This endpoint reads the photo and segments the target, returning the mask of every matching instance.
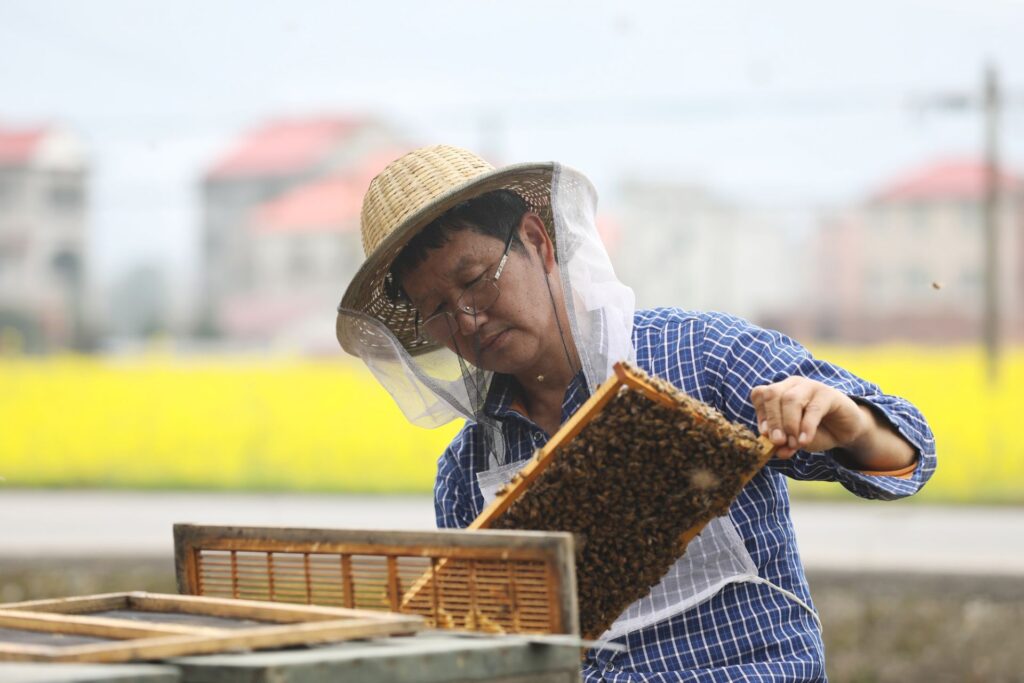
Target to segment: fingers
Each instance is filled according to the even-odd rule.
[[[760,433],[766,435],[775,445],[780,447],[787,446],[787,441],[783,418],[783,398],[793,384],[792,377],[785,380],[769,385],[757,387],[751,391],[751,399],[757,413]],[[794,407],[790,406],[791,412]]]
[[[792,457],[799,449],[795,448],[783,447],[775,450],[774,456],[781,459],[788,459]]]
[[[810,403],[814,390],[813,385],[806,383],[793,383],[784,390],[780,399],[781,409],[781,427],[786,439],[786,446],[795,450],[800,445],[801,427],[806,406]]]
[[[751,393],[751,400],[756,410],[760,434],[765,434],[777,448],[776,457],[785,458],[790,457],[798,450],[812,443],[822,419],[829,409],[830,401],[826,386],[803,377],[791,377],[779,382],[754,388]]]
[[[822,419],[829,411],[831,404],[829,397],[825,392],[816,392],[804,408],[798,436],[798,446],[803,447],[810,445],[817,435],[817,431]]]

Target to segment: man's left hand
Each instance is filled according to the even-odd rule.
[[[757,387],[751,391],[751,399],[756,411],[760,433],[767,436],[778,448],[776,455],[781,458],[790,458],[798,450],[823,451],[838,447],[855,449],[857,442],[867,435],[875,424],[869,409],[860,405],[838,390],[820,382],[799,376],[793,376],[776,383]]]

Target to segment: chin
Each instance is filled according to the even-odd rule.
[[[532,358],[531,349],[525,348],[523,344],[523,337],[512,330],[508,330],[508,338],[499,341],[495,347],[483,350],[479,357],[474,365],[482,369],[499,373],[515,375],[529,367]]]

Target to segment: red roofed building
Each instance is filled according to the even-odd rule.
[[[49,131],[44,126],[19,130],[0,130],[0,165],[7,167],[23,167],[31,164],[38,156]]]
[[[252,261],[253,286],[249,294],[229,298],[222,322],[224,331],[233,336],[271,340],[312,330],[333,350],[335,344],[332,336],[334,311],[344,286],[360,265],[362,254],[359,232],[359,215],[365,187],[349,174],[336,174],[296,188],[254,209],[249,220]],[[304,348],[322,346],[314,340],[292,340]],[[323,323],[317,326],[308,323],[311,317]]]
[[[970,159],[954,159],[939,162],[911,172],[893,180],[879,191],[872,201],[876,204],[885,203],[935,202],[966,201],[979,202],[983,200],[986,186],[986,165]],[[1004,193],[1019,193],[1024,187],[1024,182],[1018,177],[1003,170],[999,175],[999,188]]]
[[[343,117],[323,117],[272,122],[247,134],[210,165],[203,178],[205,324],[229,334],[253,335],[233,328],[232,320],[262,320],[246,309],[270,298],[283,296],[282,289],[295,290],[305,297],[326,286],[324,273],[307,269],[312,260],[326,259],[340,269],[329,274],[335,297],[351,273],[347,270],[355,258],[343,233],[351,229],[350,220],[354,214],[358,226],[358,213],[365,187],[369,183],[368,168],[385,153],[391,161],[406,147],[386,126],[371,120]],[[345,245],[346,256],[327,257],[339,243]],[[279,262],[287,262],[288,279],[278,278]],[[325,240],[335,245],[325,251],[320,243]]]
[[[865,202],[829,217],[820,233],[815,251],[817,268],[817,315],[819,336],[855,341],[901,338],[917,341],[966,342],[979,340],[983,301],[983,201],[986,181],[984,165],[972,160],[955,159],[937,162],[896,177],[871,195]],[[998,213],[1001,305],[1004,332],[1015,338],[1024,338],[1024,180],[1004,170],[999,179],[1001,199]]]
[[[249,177],[282,176],[307,172],[312,168],[330,166],[332,157],[338,157],[337,142],[350,139],[357,134],[365,123],[354,119],[326,118],[296,121],[282,121],[268,124],[252,132],[216,161],[207,172],[206,180],[235,179]]]
[[[337,174],[302,185],[256,208],[253,215],[253,229],[259,233],[275,232],[284,233],[347,230],[350,222],[355,219],[357,229],[361,204],[365,188],[361,188],[346,174]]]
[[[87,171],[85,155],[79,140],[69,132],[49,125],[15,129],[0,126],[0,341],[17,339],[16,344],[34,350],[71,345],[81,339],[85,284],[86,193]]]

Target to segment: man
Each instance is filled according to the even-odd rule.
[[[664,309],[634,311],[632,292],[617,280],[594,228],[596,194],[584,176],[555,164],[525,164],[497,170],[465,150],[442,146],[416,150],[391,164],[372,183],[364,201],[362,227],[367,259],[340,304],[337,331],[342,346],[365,361],[414,423],[433,426],[462,415],[468,422],[440,459],[434,497],[439,527],[466,527],[505,481],[543,444],[609,374],[614,361],[630,360],[768,437],[779,447],[776,458],[746,486],[727,514],[711,522],[649,595],[630,607],[601,638],[626,645],[625,653],[597,647],[588,652],[582,668],[586,681],[691,680],[825,680],[823,647],[789,516],[785,478],[836,480],[861,497],[889,499],[914,494],[935,471],[934,440],[925,420],[913,406],[831,364],[814,358],[795,341],[727,315]],[[672,268],[652,254],[652,268]]]

